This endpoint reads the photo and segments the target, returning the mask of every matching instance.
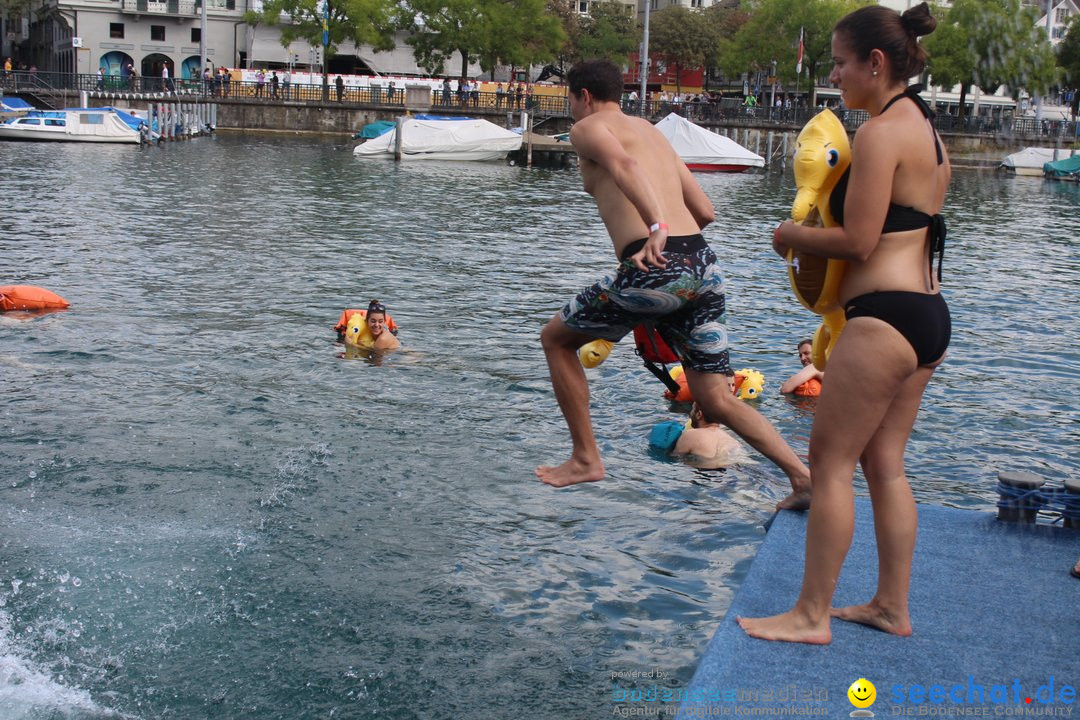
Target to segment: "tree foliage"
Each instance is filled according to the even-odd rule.
[[[557,54],[560,66],[567,67],[581,60],[601,58],[620,64],[626,63],[631,53],[635,51],[640,43],[640,29],[631,8],[614,0],[594,0],[590,3],[588,15],[578,13],[576,0],[547,0],[548,13],[558,18],[565,38]]]
[[[412,47],[417,63],[433,74],[442,74],[446,63],[456,51],[462,57],[461,77],[466,77],[469,62],[479,62],[484,70],[490,70],[498,63],[522,65],[548,61],[555,57],[564,37],[558,18],[545,12],[544,0],[403,0],[399,4],[400,27],[410,33],[407,43]]]
[[[833,28],[838,20],[858,7],[872,3],[866,0],[751,0],[744,5],[750,17],[738,30],[719,58],[721,67],[729,74],[738,74],[750,70],[770,68],[773,61],[777,64],[777,76],[782,82],[794,84],[797,78],[796,69],[800,29],[804,34],[803,68],[815,81],[831,63],[831,41]]]
[[[961,85],[960,110],[962,114],[968,88],[975,85],[988,94],[1006,85],[1015,98],[1023,88],[1032,93],[1044,93],[1055,80],[1056,72],[1054,55],[1044,30],[1035,26],[1038,16],[1038,10],[1020,4],[1020,0],[955,0],[934,32],[925,39],[925,46],[930,54],[928,68],[934,83],[947,87]]]
[[[1057,49],[1057,63],[1062,70],[1065,80],[1074,91],[1071,107],[1074,119],[1080,105],[1080,93],[1075,92],[1080,84],[1080,16],[1076,16],[1071,21],[1066,34]]]
[[[329,7],[327,55],[332,55],[341,43],[349,41],[357,45],[368,44],[379,50],[393,50],[393,0],[327,0]],[[323,25],[324,7],[323,0],[265,0],[261,12],[249,11],[244,18],[251,26],[261,22],[280,27],[282,45],[287,46],[295,40],[304,40],[314,47],[321,47],[323,43]]]
[[[667,64],[675,66],[677,91],[681,92],[681,69],[694,68],[703,66],[718,54],[721,38],[718,27],[712,21],[712,17],[703,12],[690,10],[680,6],[670,6],[652,14],[650,22],[650,54],[660,56]]]
[[[592,1],[589,14],[581,18],[581,31],[577,41],[577,59],[588,59],[603,58],[619,64],[625,63],[631,54],[638,49],[641,39],[641,30],[632,11],[628,11],[626,6],[621,3],[610,0]]]

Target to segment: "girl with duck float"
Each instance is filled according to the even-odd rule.
[[[911,634],[908,598],[917,522],[916,507],[904,470],[904,452],[926,387],[937,365],[943,360],[951,332],[950,312],[940,294],[940,256],[936,275],[931,265],[944,244],[944,222],[939,215],[951,174],[947,156],[931,122],[932,113],[906,79],[921,73],[927,56],[916,40],[937,25],[924,2],[901,14],[880,5],[861,8],[844,17],[835,27],[832,42],[834,68],[829,79],[839,87],[847,108],[867,110],[872,117],[856,131],[848,184],[841,181],[830,198],[837,227],[812,227],[786,222],[775,230],[773,248],[784,257],[790,249],[848,261],[837,296],[848,321],[831,354],[817,407],[809,447],[813,499],[807,527],[806,560],[801,593],[792,611],[771,617],[737,619],[746,633],[763,639],[823,644],[831,642],[830,616],[865,624],[902,637]],[[854,511],[852,480],[856,462],[862,466],[871,495],[879,558],[878,589],[868,604],[831,609],[832,595],[853,535]]]
[[[345,310],[334,329],[339,333],[339,337],[347,346],[367,350],[394,350],[400,348],[400,341],[396,338],[397,327],[395,322],[387,313],[386,307],[378,299],[373,299],[366,310]]]

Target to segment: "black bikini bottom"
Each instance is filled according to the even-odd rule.
[[[951,333],[951,318],[947,305],[941,295],[902,291],[879,291],[859,296],[847,302],[845,308],[845,317],[849,320],[856,317],[872,317],[882,320],[897,330],[910,344],[915,351],[920,365],[927,365],[941,358],[949,344]]]

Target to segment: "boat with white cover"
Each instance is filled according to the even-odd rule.
[[[473,118],[452,118],[424,115],[404,118],[400,127],[402,133],[401,160],[455,160],[486,161],[503,159],[511,152],[519,149],[522,143],[522,135],[502,128],[486,120]],[[390,131],[356,146],[353,151],[356,157],[394,159],[398,128]]]
[[[764,158],[742,146],[735,141],[699,126],[679,115],[671,113],[654,125],[668,140],[677,153],[690,170],[708,172],[741,172],[752,167],[763,167],[765,163]]]
[[[9,140],[113,143],[140,143],[139,127],[146,121],[116,108],[101,107],[97,108],[74,108],[59,110],[33,110],[20,117],[12,118],[0,124],[0,139]]]
[[[1005,157],[999,166],[1016,175],[1043,176],[1043,166],[1047,163],[1057,159],[1054,148],[1028,147],[1013,153]],[[1065,156],[1058,151],[1058,157]]]

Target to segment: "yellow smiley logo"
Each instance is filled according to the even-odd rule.
[[[876,689],[874,685],[864,678],[860,678],[849,687],[847,695],[851,704],[857,708],[866,708],[873,704],[876,699]]]

